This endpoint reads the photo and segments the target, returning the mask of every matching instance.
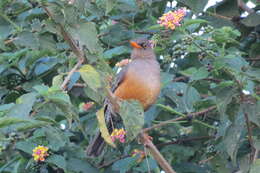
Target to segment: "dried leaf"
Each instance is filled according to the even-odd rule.
[[[98,122],[99,124],[100,131],[102,136],[107,143],[113,147],[116,147],[112,140],[107,128],[104,115],[104,108],[101,109],[96,113]]]

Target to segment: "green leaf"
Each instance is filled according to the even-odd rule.
[[[31,155],[33,153],[33,149],[38,146],[37,145],[37,144],[34,143],[30,140],[26,140],[24,141],[20,141],[15,144],[16,149],[18,149],[27,153]]]
[[[208,0],[203,0],[199,2],[201,3],[194,3],[194,1],[192,0],[177,0],[177,1],[182,3],[186,5],[190,8],[191,8],[194,13],[198,13],[202,12],[208,2]]]
[[[260,167],[260,159],[256,159],[253,165],[251,166],[250,173],[259,173]]]
[[[84,65],[84,67],[83,65],[79,71],[81,76],[84,81],[89,87],[95,91],[97,91],[101,86],[101,81],[100,74],[96,71],[94,67],[90,65]]]
[[[35,34],[31,33],[33,32],[26,31],[22,31],[24,32],[19,33],[16,40],[14,42],[17,46],[29,48],[36,49],[38,49],[40,45],[39,46],[39,41]]]
[[[79,41],[80,46],[86,46],[89,51],[93,54],[98,53],[102,51],[102,49],[98,43],[98,39],[97,34],[96,27],[95,23],[89,22],[85,22],[87,23],[81,23],[73,27],[69,28],[69,32],[70,32],[73,38]]]
[[[140,103],[134,100],[130,100],[128,101],[122,101],[120,105],[120,109],[119,113],[123,120],[124,125],[126,129],[127,139],[129,141],[133,140],[141,131],[144,124],[144,115],[143,108]]]
[[[99,125],[100,131],[103,138],[107,143],[113,147],[116,147],[113,141],[112,140],[106,125],[104,114],[104,108],[103,108],[99,110],[96,114]]]
[[[229,127],[223,140],[223,145],[225,148],[228,154],[231,158],[234,163],[236,163],[236,159],[237,153],[239,146],[241,138],[240,140],[240,138],[245,127],[245,123],[244,114],[241,108],[240,109],[235,118],[235,120],[233,124]]]
[[[0,111],[4,111],[8,110],[14,106],[16,104],[12,103],[8,103],[10,104],[6,104],[0,105]]]
[[[241,22],[245,25],[249,27],[254,27],[260,24],[260,14],[256,13],[252,13],[250,14],[246,17],[247,18],[241,20]]]
[[[200,100],[200,95],[196,89],[187,85],[187,84],[179,82],[172,82],[168,84],[163,91],[162,91],[165,96],[166,97],[170,99],[176,104],[176,108],[175,110],[182,113],[185,112],[191,112],[195,111],[195,110],[193,106],[196,102]]]
[[[191,67],[187,69],[179,72],[181,73],[181,74],[185,76],[190,76],[188,77],[193,76],[191,75],[197,72],[197,69],[194,67]]]
[[[3,117],[1,118],[0,119],[0,128],[6,127],[11,125],[20,123],[29,122],[29,120],[26,120],[22,118],[14,117]]]
[[[106,3],[106,14],[107,14],[113,10],[113,9],[117,4],[117,0],[107,0]]]
[[[191,81],[200,80],[205,78],[208,77],[209,73],[207,69],[204,67],[200,67],[202,68],[199,68],[196,72],[192,74],[191,79]]]
[[[52,164],[56,165],[57,166],[65,171],[67,170],[67,163],[64,157],[60,155],[54,154],[50,155],[48,158],[47,156],[46,162]]]
[[[118,46],[120,47],[116,47],[108,50],[104,52],[103,56],[105,57],[103,58],[110,59],[116,56],[127,53],[130,53],[129,47],[128,49],[126,46]]]
[[[67,170],[74,171],[72,172],[87,173],[99,173],[99,171],[90,165],[87,161],[74,158],[70,158],[67,162]]]
[[[260,101],[256,101],[258,102],[254,104],[245,104],[244,106],[245,112],[247,112],[250,121],[255,124],[259,127],[260,127]]]
[[[51,91],[47,97],[48,99],[54,102],[63,103],[71,104],[69,95],[65,93],[62,91],[58,92],[60,93],[52,93]]]
[[[23,95],[19,98],[17,100],[17,104],[14,106],[12,108],[7,114],[6,116],[11,117],[15,117],[28,118],[33,106],[35,101],[36,101],[36,96],[39,94],[35,93],[28,93]]]
[[[48,92],[49,87],[45,85],[37,85],[32,88],[34,89],[42,95],[46,95]]]
[[[199,19],[187,19],[189,20],[185,20],[183,25],[181,26],[186,27],[190,25],[197,24],[201,24],[208,23],[208,21],[207,20]]]
[[[46,138],[49,143],[49,148],[55,151],[57,151],[62,147],[63,147],[68,143],[68,139],[65,135],[60,129],[58,129],[51,127],[47,127],[49,128],[45,128],[45,132]]]
[[[120,171],[120,173],[125,173],[129,170],[136,165],[137,165],[137,162],[136,162],[138,158],[139,157],[130,157],[116,161],[112,166],[112,169],[115,171]]]
[[[52,85],[55,86],[61,86],[61,85],[63,82],[63,75],[58,75],[54,77],[52,81]]]

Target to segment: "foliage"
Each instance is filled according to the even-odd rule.
[[[208,0],[203,0],[195,5],[192,0],[178,0],[178,7],[186,7],[190,9],[180,26],[171,31],[159,26],[156,21],[165,13],[173,9],[167,5],[167,1],[149,0],[91,0],[0,0],[0,96],[1,100],[0,113],[0,171],[5,173],[14,172],[64,172],[69,173],[92,172],[148,172],[149,169],[155,172],[162,170],[148,152],[147,158],[138,163],[139,155],[131,157],[131,152],[135,149],[143,150],[143,146],[139,144],[136,137],[141,129],[184,115],[191,115],[213,106],[217,108],[184,121],[178,121],[149,131],[154,143],[176,172],[184,173],[189,172],[215,172],[228,173],[237,171],[255,173],[259,172],[260,128],[260,66],[259,61],[260,47],[259,2],[255,8],[255,12],[244,18],[238,16],[243,12],[235,0],[220,2],[203,12]],[[139,37],[146,37],[156,42],[155,51],[160,62],[162,83],[161,94],[156,103],[146,112],[144,118],[137,102],[122,102],[120,112],[129,138],[126,143],[120,144],[115,148],[107,146],[103,155],[97,158],[88,158],[84,150],[104,120],[98,122],[96,112],[102,108],[109,80],[119,69],[114,65],[121,60],[129,57],[130,49],[128,40]],[[32,159],[33,149],[39,145],[48,147],[48,156],[44,162],[37,162]],[[65,92],[60,86],[83,55],[86,64],[72,74]],[[80,105],[92,101],[96,103],[85,111]],[[99,112],[98,117],[104,116]],[[196,15],[196,19],[191,18]]]

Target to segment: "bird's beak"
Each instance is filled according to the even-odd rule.
[[[137,43],[133,41],[130,41],[130,44],[132,47],[141,49],[142,47]]]

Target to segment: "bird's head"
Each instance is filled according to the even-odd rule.
[[[154,54],[152,48],[153,50],[154,45],[152,41],[150,40],[148,40],[144,38],[141,38],[133,40],[130,41],[130,45],[133,47],[132,56],[133,59],[138,58],[145,58],[154,57]]]
[[[144,38],[138,38],[140,39],[132,40],[131,39],[130,44],[133,48],[140,49],[146,49],[153,48],[154,45],[153,44],[151,40],[148,40]]]

